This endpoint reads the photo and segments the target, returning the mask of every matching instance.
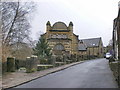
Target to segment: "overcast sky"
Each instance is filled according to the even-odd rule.
[[[74,25],[73,30],[73,32],[77,35],[79,35],[79,39],[94,38],[98,37],[102,37],[103,43],[105,46],[108,45],[109,40],[112,38],[113,23],[113,19],[117,17],[118,11],[118,4],[119,0],[37,0],[40,2],[36,2],[36,10],[32,19],[32,35],[33,39],[37,39],[39,36],[40,32],[46,32],[46,25],[47,21],[50,21],[52,26],[55,22],[56,22],[60,21],[65,23],[68,27],[70,21],[72,21]]]

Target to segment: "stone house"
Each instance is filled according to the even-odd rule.
[[[118,24],[117,22],[118,31],[117,29],[118,33],[117,35],[118,37],[118,58],[120,61],[120,3],[119,1],[119,5],[118,18]]]
[[[108,51],[107,46],[102,48],[104,48],[104,56]]]
[[[117,18],[114,19],[113,24],[113,38],[112,36],[113,42],[113,48],[114,54],[114,58],[119,59],[120,59],[120,1],[118,5],[119,6],[118,9],[118,14]]]
[[[118,59],[118,42],[117,31],[117,27],[116,22],[117,24],[117,18],[115,18],[113,24],[113,37],[112,35],[113,43],[113,51],[114,53],[113,54],[114,58]]]
[[[103,43],[101,37],[100,38],[96,38],[82,39],[82,40],[86,46],[87,47],[87,51],[86,51],[88,58],[89,56],[92,57],[100,57],[98,58],[103,57],[104,53]]]

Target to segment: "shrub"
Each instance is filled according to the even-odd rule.
[[[36,71],[36,69],[34,68],[30,69],[28,69],[27,68],[26,73],[31,73]]]
[[[40,59],[40,64],[48,64],[48,60],[46,59]]]

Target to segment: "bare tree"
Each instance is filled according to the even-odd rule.
[[[113,44],[113,40],[111,40],[113,39],[109,40],[108,46],[112,46]]]
[[[17,1],[19,2],[2,2],[2,6],[1,10],[2,14],[2,54],[3,59],[5,58],[6,54],[8,54],[10,48],[10,44],[11,45],[14,43],[19,43],[17,42],[21,43],[30,41],[30,36],[29,38],[30,30],[30,24],[28,20],[30,12],[33,10],[34,6],[32,3],[33,2],[21,2]]]

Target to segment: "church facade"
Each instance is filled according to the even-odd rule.
[[[78,50],[78,35],[75,35],[73,32],[73,24],[71,21],[68,26],[64,23],[62,22],[57,22],[52,25],[50,25],[52,24],[48,21],[46,25],[46,33],[41,36],[44,36],[48,42],[49,45],[52,50],[52,53],[60,55],[59,54],[67,53],[70,54],[77,54]]]

